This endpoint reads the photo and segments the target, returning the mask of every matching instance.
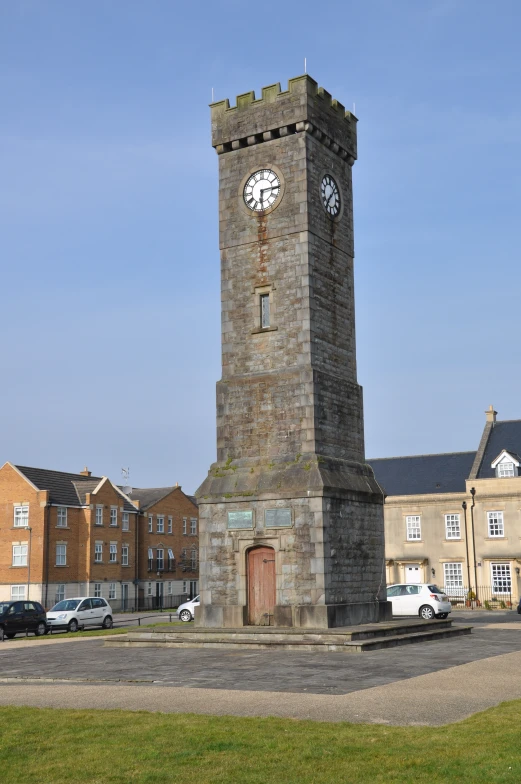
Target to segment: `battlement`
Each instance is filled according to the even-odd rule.
[[[236,96],[236,106],[230,106],[229,98],[210,104],[212,125],[212,144],[220,154],[245,146],[303,130],[311,132],[319,139],[329,140],[328,146],[336,146],[345,151],[348,157],[356,159],[356,128],[357,118],[311,77],[307,74],[288,80],[288,89],[283,91],[279,82],[262,88],[261,97],[256,98],[254,90]]]

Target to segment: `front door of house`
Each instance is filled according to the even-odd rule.
[[[253,625],[271,625],[273,621],[273,614],[276,601],[275,553],[271,547],[261,546],[249,550],[247,554],[248,600],[248,624]]]
[[[405,568],[406,583],[411,584],[420,584],[422,581],[421,569],[419,564],[408,564]]]
[[[122,587],[122,609],[123,611],[128,610],[129,598],[129,584],[123,582]]]
[[[164,586],[163,582],[156,582],[156,607],[158,608],[162,608],[163,606]]]

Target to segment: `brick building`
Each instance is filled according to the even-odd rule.
[[[15,598],[32,598],[49,607],[62,598],[84,595],[102,596],[111,602],[115,609],[157,605],[172,606],[181,595],[196,594],[198,575],[198,516],[196,503],[178,487],[136,491],[136,498],[132,499],[106,477],[94,477],[87,469],[77,474],[6,464],[0,470],[0,600]]]

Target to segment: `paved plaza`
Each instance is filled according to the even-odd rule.
[[[95,707],[263,716],[270,715],[337,721],[369,721],[399,724],[445,724],[509,699],[521,698],[521,617],[513,613],[471,613],[458,615],[455,623],[474,624],[474,634],[458,638],[356,654],[277,651],[133,648],[104,648],[102,638],[47,638],[43,641],[18,639],[0,644],[0,703],[60,707]]]

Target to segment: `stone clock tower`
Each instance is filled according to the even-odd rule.
[[[200,626],[235,628],[250,625],[326,628],[381,620],[388,617],[385,599],[383,497],[364,456],[362,392],[356,377],[355,324],[353,278],[353,213],[351,168],[356,158],[356,118],[307,75],[289,81],[289,89],[283,92],[278,84],[264,88],[258,100],[252,91],[239,96],[233,108],[227,100],[211,104],[212,142],[219,156],[219,213],[222,308],[222,378],[217,385],[217,459],[197,493],[200,512],[200,605],[195,622]]]

